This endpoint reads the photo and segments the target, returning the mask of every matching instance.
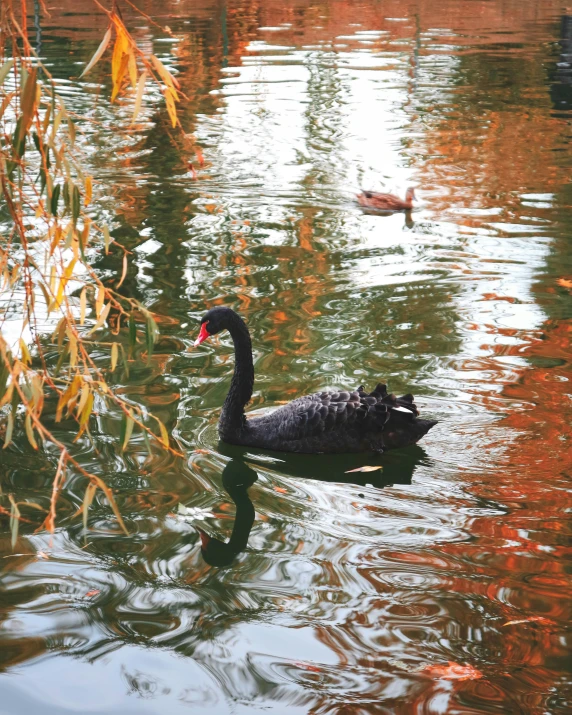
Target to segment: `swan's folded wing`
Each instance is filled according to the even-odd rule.
[[[388,395],[385,386],[378,385],[375,391],[370,394],[365,393],[362,387],[352,391],[322,392],[299,398],[278,410],[271,415],[279,426],[280,438],[284,440],[297,440],[342,428],[348,431],[355,429],[362,433],[382,431],[389,419],[392,412],[397,409],[404,412],[404,418],[414,418],[415,408],[409,395],[398,400],[392,395]]]

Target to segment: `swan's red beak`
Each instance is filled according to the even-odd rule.
[[[197,339],[194,344],[195,347],[199,345],[203,342],[208,338],[210,337],[210,335],[207,331],[206,327],[208,323],[208,321],[204,322],[201,326],[200,332]]]
[[[201,547],[202,549],[206,549],[211,539],[210,535],[209,537],[203,530],[197,528],[197,530],[199,534],[201,542]]]

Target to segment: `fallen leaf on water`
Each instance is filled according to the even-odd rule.
[[[361,472],[370,472],[378,470],[382,470],[384,468],[381,466],[366,466],[368,465],[354,469],[348,470],[344,473]]]
[[[503,624],[503,627],[531,622],[537,622],[542,623],[546,625],[556,625],[554,621],[545,617],[539,616],[533,616],[527,618],[509,621]]]
[[[562,279],[557,279],[556,283],[562,287],[569,289],[572,289],[572,280],[569,280],[561,278]]]
[[[37,558],[42,559],[49,559],[49,557],[46,553],[42,551],[38,551],[36,554]]]
[[[466,680],[479,679],[484,676],[480,671],[469,665],[462,665],[449,661],[447,665],[436,665],[430,664],[425,667],[422,672],[436,678],[448,680]]]
[[[275,486],[274,489],[277,492],[286,494],[287,493],[287,489],[281,487]]]
[[[198,448],[194,450],[194,453],[199,454],[204,454],[209,455],[210,453],[210,451],[206,449]]]
[[[426,666],[422,665],[418,663],[414,664],[406,663],[404,661],[397,659],[389,658],[387,662],[401,670],[408,672],[419,672],[423,670]]]
[[[98,589],[92,589],[85,594],[85,597],[88,598],[98,595],[100,592],[100,590]]]
[[[306,671],[317,672],[317,673],[322,672],[322,668],[307,663],[303,663],[295,660],[294,665],[297,667],[306,670]]]

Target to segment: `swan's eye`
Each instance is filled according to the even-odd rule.
[[[194,344],[194,346],[198,346],[208,338],[210,337],[210,335],[206,327],[209,321],[205,321],[201,326],[200,332],[197,339]]]

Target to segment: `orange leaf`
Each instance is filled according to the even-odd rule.
[[[561,278],[562,279],[557,279],[557,284],[565,288],[570,289],[572,290],[572,280],[569,280]]]
[[[122,270],[122,274],[119,282],[116,287],[118,289],[122,284],[126,276],[127,272],[128,262],[127,257],[127,253],[124,253],[123,260]]]
[[[288,493],[287,490],[287,489],[281,487],[275,486],[274,489],[277,492],[285,494]]]
[[[100,590],[98,589],[92,589],[85,594],[85,597],[88,598],[98,595],[100,592]]]
[[[471,680],[483,678],[483,675],[480,671],[469,665],[462,665],[449,661],[447,665],[436,665],[428,664],[421,672],[435,678],[447,680]]]

